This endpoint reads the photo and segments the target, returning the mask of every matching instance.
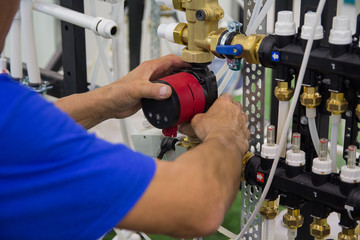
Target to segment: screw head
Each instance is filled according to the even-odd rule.
[[[205,20],[207,16],[205,10],[201,9],[199,10],[197,10],[196,13],[196,19],[199,21],[203,21]]]

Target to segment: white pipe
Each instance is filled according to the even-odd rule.
[[[224,91],[229,82],[232,78],[234,74],[234,71],[229,70],[226,74],[226,75],[222,81],[218,89],[218,96],[220,96]]]
[[[253,24],[255,20],[259,14],[261,8],[262,2],[262,0],[257,0],[253,9],[253,10],[248,26],[246,33],[247,36],[249,34],[248,30],[252,25],[253,27]]]
[[[308,121],[309,129],[312,141],[317,154],[319,157],[320,151],[320,142],[317,129],[316,126],[315,118],[316,116],[316,108],[306,108],[306,116],[308,119]]]
[[[22,0],[20,5],[21,19],[22,31],[25,53],[27,68],[29,79],[29,83],[34,84],[41,84],[40,72],[37,57],[36,49],[34,32],[33,17],[32,4],[32,0]]]
[[[265,230],[264,228],[265,235],[264,235],[266,240],[274,240],[275,238],[275,234],[274,230],[275,224],[273,223],[275,223],[274,219],[265,219]]]
[[[220,68],[216,74],[216,78],[218,82],[225,73],[228,69],[228,64],[227,66],[226,60],[225,62],[221,68]]]
[[[92,31],[96,34],[101,36],[105,38],[112,38],[117,36],[119,32],[118,27],[115,22],[111,20],[98,17],[94,17],[83,14],[55,4],[40,1],[36,1],[33,5],[34,10],[47,14],[69,23],[88,29]]]
[[[283,131],[285,131],[287,135],[288,129],[284,129],[286,118],[283,116],[287,116],[289,112],[289,101],[279,101],[279,105],[277,130],[277,138],[276,143],[278,144],[280,143],[280,139],[282,135]],[[280,147],[282,148],[281,157],[285,158],[287,142],[286,140],[283,145]]]
[[[274,0],[268,0],[264,5],[261,11],[258,15],[254,21],[254,22],[251,26],[247,28],[246,35],[248,35],[255,34],[257,29],[260,25],[264,19],[268,12],[271,8],[272,4],[273,4]]]
[[[231,239],[235,239],[236,238],[236,234],[235,234],[227,229],[221,226],[217,229],[218,232]]]
[[[295,240],[297,236],[297,229],[288,229],[288,240]]]
[[[331,131],[330,153],[330,158],[332,161],[332,168],[334,173],[337,173],[337,145],[338,133],[338,129],[341,119],[341,115],[337,114],[331,114],[331,122],[332,126]]]
[[[21,23],[20,12],[18,11],[14,17],[10,31],[10,68],[11,76],[16,79],[22,79],[23,77],[22,61],[21,56]]]
[[[244,0],[237,0],[238,3],[243,10],[244,8]]]
[[[323,11],[324,6],[327,0],[320,0],[316,14],[316,20],[313,26],[311,37],[308,41],[306,47],[299,74],[298,81],[295,90],[293,99],[290,108],[289,113],[286,120],[284,129],[288,129],[299,97],[302,85],[309,59],[314,39],[316,27],[320,22],[320,17]],[[281,148],[278,148],[278,150],[276,153],[268,179],[258,203],[243,229],[237,237],[236,240],[240,240],[245,234],[248,230],[250,226],[253,222],[261,207],[270,188],[280,157],[281,152]],[[284,130],[280,142],[281,147],[284,143],[287,135]]]

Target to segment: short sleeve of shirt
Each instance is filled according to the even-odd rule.
[[[64,113],[36,93],[14,81],[8,76],[0,75],[0,239],[97,239],[121,221],[136,203],[148,186],[156,170],[154,159],[132,151],[125,146],[108,143],[89,133]]]

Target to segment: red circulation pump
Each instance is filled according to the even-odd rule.
[[[152,82],[156,83],[160,83],[168,85],[172,88],[172,94],[168,99],[164,100],[142,99],[142,108],[145,116],[150,123],[155,127],[164,130],[164,135],[176,135],[176,128],[175,133],[170,131],[177,126],[177,125],[190,122],[191,120],[196,114],[206,112],[216,99],[218,94],[216,78],[213,72],[204,64],[194,64],[191,69],[186,69],[164,78]]]

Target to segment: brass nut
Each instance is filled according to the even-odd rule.
[[[300,96],[300,100],[301,104],[307,108],[314,108],[320,105],[322,98],[322,97],[319,93],[317,87],[306,87],[305,85],[303,94]]]
[[[358,236],[355,232],[355,229],[347,229],[343,228],[342,230],[343,231],[338,234],[338,240],[358,240]]]
[[[242,172],[241,179],[242,181],[246,181],[245,178],[245,169],[246,165],[250,158],[254,156],[250,151],[248,151],[244,154],[242,162]]]
[[[327,224],[327,219],[318,219],[314,218],[313,223],[311,223],[310,228],[310,234],[317,239],[323,239],[328,236],[330,235],[330,229],[331,231],[329,224]]]
[[[278,207],[275,203],[275,201],[264,201],[262,207],[260,209],[260,214],[261,214],[263,218],[268,219],[273,219],[277,216],[278,212]]]
[[[185,44],[182,39],[183,39],[183,34],[184,28],[185,30],[188,26],[188,24],[184,23],[179,23],[175,28],[173,33],[174,39],[174,41],[175,43],[185,45]]]
[[[360,104],[358,104],[356,108],[356,114],[359,120],[360,120]]]
[[[348,103],[346,99],[344,97],[344,93],[339,93],[331,92],[331,96],[330,97],[327,101],[327,111],[331,112],[333,114],[341,114],[345,112],[348,108]]]
[[[173,0],[173,3],[174,9],[182,11],[186,11],[185,10],[182,6],[182,1],[180,0]]]
[[[285,81],[280,81],[279,80],[278,85],[275,89],[274,93],[276,97],[279,101],[288,101],[292,98],[294,93],[294,89],[290,87],[289,88],[289,83]]]
[[[182,58],[185,62],[192,63],[208,63],[213,61],[214,60],[214,56],[211,52],[205,51],[192,51],[185,48],[182,52]]]
[[[243,34],[237,34],[234,38],[231,43],[231,45],[241,44],[243,47],[243,51],[241,55],[238,57],[243,58],[249,63],[254,64],[260,64],[260,62],[258,54],[260,46],[263,40],[266,36],[266,35],[253,34],[249,36],[247,36]],[[213,49],[212,50],[215,54],[214,50]]]
[[[304,219],[300,214],[300,210],[298,209],[288,209],[288,213],[283,216],[283,222],[286,227],[290,229],[297,229],[301,227],[303,225]]]
[[[201,140],[195,137],[186,137],[182,139],[181,139],[178,145],[181,147],[185,148],[185,149],[189,150],[196,147],[197,146],[201,143]]]

